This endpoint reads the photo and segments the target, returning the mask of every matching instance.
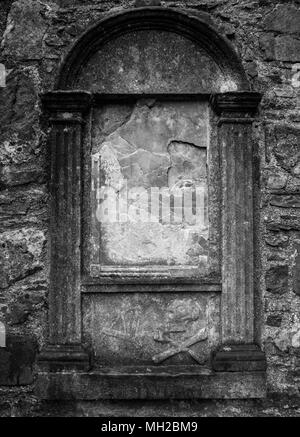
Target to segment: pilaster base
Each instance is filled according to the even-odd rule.
[[[91,364],[90,353],[80,344],[69,344],[64,345],[47,345],[41,352],[38,359],[39,366],[41,370],[49,372],[57,372],[65,370],[87,371],[91,369]]]
[[[233,345],[227,344],[229,345],[222,345],[221,347],[214,355],[212,364],[215,371],[222,372],[240,372],[247,371],[245,372],[266,371],[266,360],[265,355],[257,345],[253,344],[237,344]]]

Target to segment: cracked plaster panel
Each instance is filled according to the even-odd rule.
[[[220,296],[213,293],[180,295],[180,294],[138,294],[124,295],[101,295],[85,296],[83,303],[83,328],[86,341],[91,342],[95,353],[95,365],[109,365],[113,363],[121,365],[129,365],[156,364],[161,365],[184,364],[209,364],[211,350],[218,344],[219,338],[220,306]],[[185,345],[187,350],[183,350]]]
[[[207,196],[207,152],[209,131],[208,126],[208,108],[206,103],[196,102],[157,102],[153,100],[141,100],[131,107],[127,105],[112,105],[95,110],[94,117],[92,141],[92,203],[92,235],[91,242],[92,264],[143,265],[151,264],[170,265],[197,265],[204,268],[207,263],[208,251]],[[117,218],[112,222],[100,223],[99,216],[100,202],[97,198],[97,187],[105,185],[112,187],[114,191],[122,195],[136,187],[141,187],[147,190],[147,199],[143,204],[140,199],[131,199],[128,203],[131,209],[123,213],[122,224]],[[174,194],[176,188],[181,198],[201,187],[206,203],[196,217],[196,194],[192,194],[193,207],[191,216],[182,216],[182,209],[171,202],[171,212],[169,207],[165,216],[160,212],[151,210],[153,203],[149,206],[150,191],[153,187],[158,189],[166,188],[167,195]],[[135,215],[135,222],[129,219],[130,211],[138,207],[148,214],[147,221]],[[174,221],[175,213],[179,219]],[[167,218],[170,213],[171,223]],[[106,201],[108,208],[112,205]],[[105,204],[101,200],[101,208]]]
[[[85,89],[93,92],[106,93],[201,93],[227,91],[233,91],[237,89],[237,85],[233,81],[226,78],[217,64],[203,49],[193,42],[177,34],[165,31],[151,31],[147,30],[127,33],[104,45],[82,68],[78,81],[74,86],[79,89]]]

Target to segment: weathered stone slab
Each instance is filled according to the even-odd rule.
[[[283,247],[281,248],[287,247],[289,240],[289,236],[283,233],[276,233],[272,232],[266,239],[267,246],[268,245],[272,247]]]
[[[92,230],[91,247],[93,272],[96,272],[94,266],[99,264],[112,265],[205,265],[208,257],[207,164],[208,130],[208,111],[207,104],[199,102],[163,102],[153,99],[138,101],[136,105],[131,107],[131,113],[128,105],[115,105],[116,109],[115,115],[110,119],[112,105],[95,111],[93,134],[92,177]],[[108,194],[100,195],[103,188],[109,188]]]
[[[8,187],[28,184],[33,182],[38,183],[45,182],[46,178],[44,163],[45,150],[41,146],[43,136],[39,126],[39,111],[38,104],[39,82],[38,71],[33,67],[28,67],[21,69],[14,69],[7,74],[6,82],[6,86],[0,89],[0,102],[1,100],[0,112],[0,189]]]
[[[278,36],[275,40],[275,55],[276,59],[281,61],[296,62],[300,60],[300,40],[298,39],[293,38],[290,36],[283,35],[285,36]]]
[[[0,255],[1,265],[0,269],[1,273],[0,289],[5,288],[16,281],[24,278],[43,268],[42,255],[43,248],[46,240],[44,232],[39,230],[27,228],[22,230],[12,231],[7,231],[0,234],[0,240],[1,250]]]
[[[273,11],[266,16],[263,22],[263,26],[264,30],[277,32],[284,33],[300,33],[300,11],[296,5],[288,4],[277,5],[277,6]]]
[[[295,194],[293,195],[281,194],[283,195],[272,195],[270,200],[270,204],[274,206],[286,208],[300,208],[300,195]]]
[[[262,33],[259,39],[260,46],[263,52],[264,56],[265,61],[270,61],[275,59],[275,38],[273,34],[274,33]]]
[[[220,295],[213,293],[176,294],[139,293],[126,295],[109,294],[85,295],[83,303],[83,329],[85,338],[87,342],[91,341],[95,356],[95,365],[127,365],[158,364],[162,363],[168,365],[209,363],[211,349],[217,346],[219,339],[220,315]]]
[[[40,187],[36,188],[26,189],[5,190],[1,191],[0,198],[0,230],[3,231],[9,228],[16,227],[20,228],[20,226],[24,227],[27,226],[31,227],[43,223],[47,223],[49,219],[48,216],[48,195],[46,187]]]
[[[278,161],[282,168],[297,177],[300,175],[300,133],[299,129],[285,125],[283,126],[278,126],[275,128],[274,133],[269,139],[270,144],[274,147],[274,153]]]
[[[278,218],[278,219],[270,221],[266,226],[267,230],[278,232],[283,231],[299,231],[300,229],[300,221],[298,217],[293,217],[295,216],[289,217],[284,217],[282,216]]]
[[[195,43],[175,33],[155,30],[141,30],[122,35],[102,46],[100,51],[93,55],[91,59],[85,64],[78,81],[77,88],[89,90],[94,92],[117,93],[191,93],[233,91],[237,90],[237,85],[234,81],[226,79],[216,62],[202,49]]]
[[[287,183],[287,175],[280,174],[279,172],[274,173],[276,172],[270,174],[267,180],[267,185],[270,190],[279,190],[284,189]]]
[[[266,274],[266,288],[268,292],[283,294],[287,292],[288,284],[288,266],[286,265],[280,265],[278,266],[270,267]]]
[[[42,3],[37,3],[32,0],[18,0],[13,3],[8,19],[8,23],[5,31],[3,44],[4,48],[4,54],[14,57],[14,59],[28,60],[39,59],[43,56],[43,41],[48,25],[48,24],[43,15],[49,13],[50,6]]]

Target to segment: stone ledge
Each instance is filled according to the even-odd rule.
[[[264,398],[266,394],[266,377],[265,372],[216,372],[197,366],[160,366],[156,367],[127,367],[111,369],[103,368],[87,373],[63,372],[51,373],[39,372],[36,387],[36,394],[40,399],[51,400],[106,400],[145,399],[149,400],[160,399],[229,399]]]

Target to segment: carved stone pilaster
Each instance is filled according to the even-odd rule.
[[[265,367],[264,356],[255,343],[254,332],[254,246],[253,161],[252,118],[256,111],[261,98],[258,93],[250,92],[226,93],[214,96],[212,100],[212,105],[219,117],[219,143],[221,159],[222,185],[222,298],[221,302],[222,322],[222,346],[214,358],[214,366],[215,370],[235,371],[240,370],[261,370]]]
[[[51,249],[51,264],[49,306],[49,344],[42,352],[40,356],[40,362],[50,370],[55,370],[59,367],[86,369],[89,367],[89,356],[81,344],[81,304],[80,285],[81,255],[80,251],[81,239],[81,190],[82,131],[83,115],[90,105],[91,97],[89,93],[77,91],[65,92],[50,92],[43,96],[44,107],[48,112],[52,127],[50,137],[51,159],[51,181],[50,185],[51,205],[51,220],[50,227]]]

